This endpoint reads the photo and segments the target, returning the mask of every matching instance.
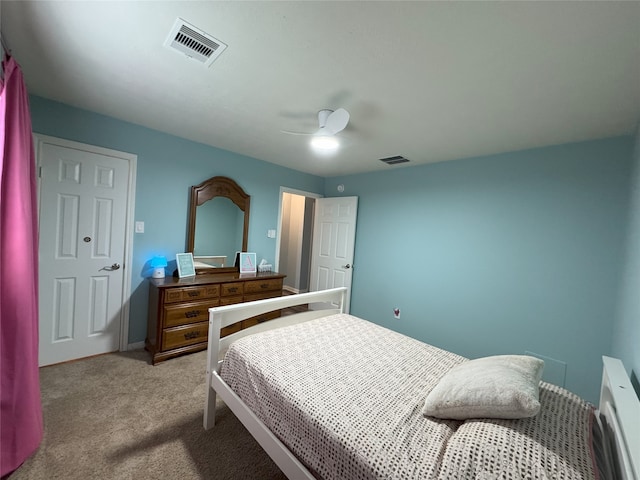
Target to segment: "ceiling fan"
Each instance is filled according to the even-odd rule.
[[[286,131],[282,131],[283,133],[297,135],[309,135],[314,137],[311,140],[311,146],[315,149],[321,151],[334,151],[338,148],[339,143],[335,135],[344,129],[348,124],[350,117],[348,111],[343,108],[338,108],[337,110],[323,109],[318,112],[318,118],[319,128],[317,131],[310,133]]]

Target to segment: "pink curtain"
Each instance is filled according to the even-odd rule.
[[[43,426],[38,367],[38,244],[35,163],[28,98],[21,70],[13,58],[8,58],[3,62],[4,80],[0,94],[0,152],[2,156],[0,166],[0,477],[18,468],[37,448],[43,436]]]

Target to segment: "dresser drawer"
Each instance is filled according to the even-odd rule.
[[[201,322],[208,322],[208,309],[219,305],[219,300],[215,299],[207,302],[202,302],[189,304],[169,305],[164,308],[164,327],[169,327],[196,323]]]
[[[221,297],[220,300],[220,306],[230,305],[239,303],[243,302],[243,297],[241,296],[229,296],[227,297]]]
[[[164,303],[171,303],[189,301],[212,298],[218,298],[220,291],[220,285],[206,285],[204,286],[199,286],[175,288],[167,289],[164,293]]]
[[[170,277],[159,279],[150,278],[149,293],[149,305],[147,323],[147,336],[145,340],[145,348],[151,353],[153,365],[179,355],[199,351],[207,347],[209,308],[281,296],[284,275],[274,273],[263,273],[244,277],[237,272],[215,272],[215,274],[207,274],[185,279]],[[257,323],[280,316],[281,310],[252,317],[226,327],[220,332],[223,337],[249,327]]]
[[[262,280],[258,280],[246,281],[244,286],[245,300],[246,302],[246,294],[251,294],[261,292],[282,290],[283,280],[281,279],[266,279]],[[261,297],[264,298],[269,298],[267,297]]]
[[[236,283],[227,283],[221,285],[221,296],[226,296],[243,295],[243,282],[238,282]],[[232,302],[235,303],[237,302]]]
[[[238,322],[236,323],[223,328],[220,330],[220,334],[221,338],[236,332],[240,331],[242,328],[242,323],[244,322]]]
[[[272,312],[268,312],[264,314],[259,315],[243,321],[243,329],[253,325],[277,318],[281,316],[281,310],[277,310]]]
[[[167,350],[181,347],[199,343],[206,342],[208,337],[208,322],[207,322],[181,327],[165,329],[163,332],[163,349]]]
[[[252,294],[244,295],[244,301],[247,302],[266,299],[268,298],[272,298],[281,296],[281,293],[277,291],[267,291],[269,292],[256,293]]]

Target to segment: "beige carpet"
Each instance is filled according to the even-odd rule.
[[[45,429],[44,439],[38,451],[10,476],[10,480],[37,479],[285,479],[283,475],[227,407],[219,401],[215,428],[206,432],[201,425],[205,391],[204,376],[206,352],[200,352],[172,359],[154,366],[150,365],[148,352],[137,351],[106,355],[40,369]]]

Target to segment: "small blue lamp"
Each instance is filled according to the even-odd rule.
[[[152,278],[165,278],[165,268],[168,265],[166,257],[162,256],[154,256],[151,261],[150,265],[153,269]]]

